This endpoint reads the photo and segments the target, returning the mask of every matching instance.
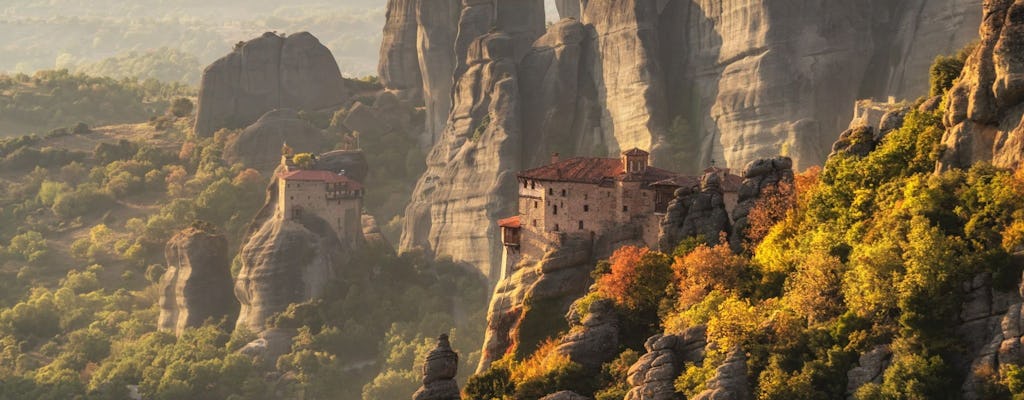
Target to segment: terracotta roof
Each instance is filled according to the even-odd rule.
[[[607,179],[612,179],[632,181],[647,181],[652,182],[667,179],[676,175],[672,172],[654,167],[647,167],[643,174],[633,175],[625,175],[621,159],[605,158],[590,158],[576,157],[521,172],[518,177],[548,181],[574,182],[598,184]]]
[[[347,184],[351,190],[358,190],[362,189],[362,184],[344,175],[337,174],[330,171],[318,170],[295,170],[279,174],[279,177],[287,181],[300,181],[321,182],[333,184],[342,183]]]
[[[622,154],[628,156],[645,156],[649,155],[649,153],[645,151],[638,148],[633,148],[623,152]]]
[[[510,228],[515,228],[517,229],[521,227],[520,216],[512,216],[514,217],[505,218],[498,221],[498,225],[501,227]]]

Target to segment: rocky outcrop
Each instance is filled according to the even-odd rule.
[[[688,329],[679,335],[656,335],[648,339],[644,345],[647,352],[630,367],[627,377],[627,382],[631,388],[624,400],[675,400],[679,398],[674,386],[675,380],[682,372],[686,362],[697,363],[704,359],[704,349],[706,345],[706,327],[699,326]]]
[[[585,27],[576,20],[564,19],[549,27],[548,32],[537,40],[519,64],[520,91],[529,95],[529,100],[522,105],[524,140],[530,150],[522,152],[527,166],[539,166],[548,161],[548,156],[555,152],[573,154],[576,147],[586,147],[579,142],[591,136],[595,117],[599,115],[594,98],[584,94],[588,90],[581,90],[580,85],[593,85],[589,82],[581,82],[581,65],[583,54],[583,45],[586,35]]]
[[[543,397],[539,400],[589,400],[589,398],[583,396],[571,391],[560,391]]]
[[[161,278],[159,286],[160,297],[159,301],[160,311],[158,329],[173,332],[179,336],[186,328],[198,327],[209,319],[215,322],[222,318],[233,319],[238,313],[238,304],[231,295],[230,289],[232,285],[227,239],[223,235],[211,232],[209,227],[190,227],[175,235],[167,244],[165,250],[167,269]]]
[[[724,200],[724,196],[721,186],[721,177],[717,172],[713,171],[704,174],[701,179],[699,191],[687,188],[676,189],[675,198],[670,203],[662,224],[662,231],[659,240],[659,244],[663,250],[669,251],[685,238],[701,237],[707,242],[716,244],[722,234],[728,235],[732,230]]]
[[[715,374],[706,384],[707,389],[695,396],[693,400],[744,400],[753,398],[751,392],[750,386],[747,375],[746,354],[740,349],[733,349],[727,354],[725,362],[717,368]]]
[[[284,108],[299,110],[317,110],[341,105],[347,100],[348,94],[337,64],[331,52],[312,35],[306,32],[302,32],[284,37],[268,32],[257,38],[237,44],[233,52],[211,64],[204,71],[200,89],[197,115],[194,132],[197,136],[208,137],[221,128],[239,128],[247,126],[269,111]]]
[[[964,399],[975,400],[984,398],[984,387],[992,382],[987,379],[1000,378],[1001,366],[1009,364],[1021,364],[1024,360],[1024,350],[1020,347],[1024,336],[1024,322],[1020,319],[1024,307],[1024,286],[1018,286],[1017,292],[1004,292],[993,289],[991,274],[984,273],[963,284],[964,298],[959,317],[960,324],[955,328],[963,343],[967,357],[955,366],[968,374],[962,389]],[[1012,262],[1018,265],[1024,264],[1024,255],[1019,253],[1013,256]]]
[[[594,265],[593,242],[581,239],[571,239],[553,245],[540,261],[531,263],[511,272],[503,279],[497,283],[488,310],[483,350],[477,372],[485,371],[492,362],[512,351],[523,357],[533,351],[543,338],[550,337],[568,328],[565,317],[572,303],[586,293],[591,282],[590,273]]]
[[[438,344],[428,355],[423,365],[423,372],[422,387],[413,394],[413,400],[460,400],[460,392],[455,378],[458,366],[458,354],[451,349],[448,335],[442,334],[438,339]]]
[[[606,299],[600,299],[591,303],[587,310],[580,310],[578,304],[579,300],[571,306],[566,318],[570,327],[570,332],[560,338],[555,352],[564,355],[588,371],[597,373],[603,364],[615,358],[619,350],[619,320],[614,308],[614,302]]]
[[[857,366],[850,370],[847,374],[848,380],[846,393],[848,399],[855,399],[854,394],[858,389],[867,384],[881,384],[883,380],[883,375],[885,371],[891,363],[892,355],[891,349],[886,345],[881,345],[875,347],[870,351],[861,355]]]
[[[966,168],[978,161],[989,161],[998,167],[1015,168],[1024,160],[1024,107],[1020,106],[1024,99],[1024,32],[1024,4],[1010,0],[986,0],[984,6],[984,19],[980,29],[980,42],[967,60],[960,78],[950,91],[944,122],[948,129],[942,139],[946,149],[940,160],[939,169]]]
[[[311,125],[308,121],[301,119],[294,110],[283,109],[268,112],[262,116],[254,123],[246,128],[236,137],[232,139],[225,145],[224,154],[224,159],[230,163],[241,163],[265,173],[273,171],[280,162],[282,145],[286,143],[297,152],[317,152],[323,147],[324,135],[322,131]]]
[[[417,14],[418,0],[390,0],[387,2],[386,21],[383,31],[378,68],[378,77],[385,89],[403,92],[410,97],[419,98],[423,85],[419,63],[417,38],[418,32]]]
[[[786,196],[792,194],[795,189],[792,186],[794,182],[793,161],[788,157],[778,156],[780,157],[761,159],[752,161],[745,166],[741,174],[744,179],[739,189],[737,204],[732,213],[733,231],[729,241],[735,251],[740,251],[743,247],[749,226],[748,216],[750,212],[765,195],[776,196]]]
[[[442,137],[427,157],[427,170],[417,183],[406,211],[400,250],[422,248],[438,256],[451,256],[454,260],[477,268],[485,275],[497,278],[500,258],[496,220],[514,212],[516,205],[515,173],[522,170],[521,156],[522,142],[519,86],[513,51],[513,38],[500,32],[479,37],[469,49],[471,64],[454,89],[454,107]]]
[[[239,254],[241,268],[234,282],[234,293],[242,307],[235,327],[244,327],[253,332],[260,333],[266,328],[266,319],[276,313],[284,311],[291,304],[322,297],[331,281],[341,276],[344,267],[350,259],[352,249],[361,241],[342,243],[329,223],[308,212],[298,219],[286,219],[278,213],[277,200],[277,182],[268,187],[268,200],[251,225],[245,242]]]
[[[420,141],[422,147],[427,150],[439,139],[443,131],[452,106],[451,90],[453,86],[453,75],[455,67],[455,42],[458,31],[458,22],[461,11],[461,0],[418,0],[416,17],[418,25],[417,46],[418,60],[423,82],[423,98],[426,108],[426,116],[425,129]]]
[[[490,32],[501,32],[509,35],[511,48],[510,57],[517,61],[525,55],[533,42],[545,32],[544,0],[462,0],[463,7],[459,20],[455,48],[456,61],[455,80],[459,81],[472,62],[473,55],[470,50],[474,41]]]
[[[258,338],[242,347],[238,352],[258,362],[260,366],[269,370],[275,368],[277,359],[281,356],[290,353],[292,349],[293,339],[297,332],[293,329],[271,328],[258,333]]]

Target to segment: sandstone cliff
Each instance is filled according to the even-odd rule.
[[[417,0],[389,0],[387,4],[386,21],[383,32],[378,71],[379,80],[385,89],[406,92],[412,97],[419,97],[423,84],[418,60],[417,37],[419,27],[417,23]]]
[[[409,206],[406,210],[401,249],[424,248],[438,255],[451,255],[455,260],[476,267],[487,276],[496,277],[500,261],[500,252],[494,241],[497,236],[496,220],[515,212],[516,196],[515,173],[523,168],[520,158],[522,144],[519,87],[513,50],[514,40],[509,36],[498,32],[477,38],[469,49],[470,61],[468,68],[454,88],[454,106],[444,133],[427,158],[427,170],[417,183]]]
[[[173,332],[180,335],[184,329],[200,326],[206,319],[234,318],[238,313],[238,304],[231,294],[232,281],[229,262],[227,254],[228,246],[227,239],[222,235],[193,227],[176,234],[166,245],[165,255],[168,268],[160,280],[160,312],[158,325],[159,329]]]
[[[297,110],[317,110],[341,105],[347,100],[348,94],[337,64],[331,52],[312,35],[304,31],[284,37],[268,32],[257,38],[238,44],[232,52],[208,66],[204,71],[199,93],[198,108],[194,132],[199,137],[209,137],[220,128],[238,128],[247,126],[269,111],[282,108],[289,108]]]
[[[417,19],[418,29],[417,42],[418,60],[423,82],[423,98],[426,108],[425,132],[419,144],[427,150],[441,135],[451,109],[451,92],[456,55],[454,46],[457,33],[461,4],[459,0],[418,0],[417,5]]]
[[[965,63],[965,67],[958,81],[950,91],[944,122],[948,129],[942,141],[947,148],[939,168],[965,168],[978,161],[990,161],[997,166],[1013,168],[1019,166],[1024,156],[1024,111],[1019,106],[1024,100],[1024,24],[1024,4],[1010,0],[986,0],[984,8],[984,20],[980,29],[980,42]]]

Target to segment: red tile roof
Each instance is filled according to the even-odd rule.
[[[613,158],[590,158],[576,157],[521,172],[518,176],[524,178],[548,181],[573,182],[598,184],[607,179],[613,179],[631,181],[645,181],[652,182],[667,179],[676,175],[672,172],[654,167],[647,167],[644,173],[640,174],[628,175],[624,173],[622,160]]]
[[[287,181],[299,181],[322,182],[332,184],[347,184],[350,189],[354,190],[358,190],[362,189],[362,184],[344,175],[340,175],[331,171],[317,170],[293,170],[295,171],[284,172],[278,175],[280,178]]]
[[[520,218],[519,216],[515,216],[503,219],[498,221],[498,226],[506,228],[515,228],[517,229],[521,227]]]

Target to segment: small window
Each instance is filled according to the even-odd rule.
[[[528,187],[528,185],[527,181],[524,180],[523,183],[523,187],[524,189]]]
[[[555,224],[553,230],[556,231],[556,232],[560,230],[560,228],[558,224]]]
[[[536,182],[532,181],[530,183],[530,189],[535,189],[535,183]]]
[[[549,188],[548,194],[550,195],[554,195],[554,190],[553,188]]]
[[[538,203],[539,202],[535,201],[534,200],[533,205],[535,209],[538,208]]]
[[[532,225],[533,227],[537,227],[538,223],[537,225],[537,220],[535,219],[533,220],[532,221]]]
[[[623,206],[622,211],[624,212],[628,212],[628,206]]]
[[[578,222],[578,226],[580,230],[583,230],[584,228],[584,223],[582,220]]]
[[[556,215],[558,214],[558,207],[559,206],[555,205],[553,207],[553,214]]]
[[[589,210],[589,205],[584,205],[583,207],[583,211],[585,212],[589,212],[590,208]]]
[[[566,189],[562,189],[561,193],[562,197],[566,197],[567,195],[567,191]]]
[[[290,200],[294,200],[294,196],[290,196]]]

